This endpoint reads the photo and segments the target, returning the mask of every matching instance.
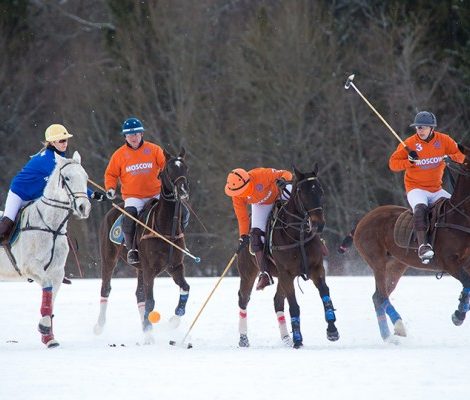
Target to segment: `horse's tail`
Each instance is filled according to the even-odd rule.
[[[351,247],[353,243],[353,239],[356,227],[354,227],[346,237],[342,240],[341,244],[338,249],[338,253],[343,254]]]

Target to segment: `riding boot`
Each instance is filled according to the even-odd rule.
[[[132,265],[139,263],[139,256],[138,251],[135,244],[135,236],[136,226],[134,220],[124,215],[122,226],[123,232],[126,246],[128,250],[127,257],[127,263]],[[137,218],[138,213],[136,207],[126,207],[125,210],[131,215]]]
[[[433,257],[434,253],[432,246],[428,243],[427,239],[428,221],[428,207],[424,204],[418,204],[414,210],[414,227],[418,243],[418,255],[421,260],[422,264],[429,264]]]
[[[256,290],[263,290],[267,286],[273,283],[272,277],[270,275],[267,270],[267,265],[266,258],[264,252],[264,245],[262,240],[262,236],[264,236],[264,232],[257,228],[253,228],[250,233],[250,238],[251,248],[254,253],[257,264],[260,271],[259,278],[256,288]]]
[[[14,221],[11,220],[7,217],[5,216],[0,219],[0,243],[4,245],[8,243],[9,236],[14,225]]]

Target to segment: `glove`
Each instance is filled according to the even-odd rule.
[[[102,202],[106,198],[104,193],[97,191],[96,191],[92,193],[90,197],[95,200],[99,202]]]
[[[283,178],[279,178],[281,179],[276,179],[276,184],[280,191],[281,193],[284,190],[287,184],[287,181]]]
[[[444,163],[447,165],[451,164],[452,160],[450,156],[446,155],[444,155],[443,158]]]
[[[418,159],[419,161],[419,157],[415,150],[413,150],[408,153],[408,159],[413,165]]]
[[[116,196],[115,191],[115,189],[111,188],[106,191],[106,197],[110,200],[114,200]]]
[[[249,235],[245,234],[239,238],[239,245],[237,250],[237,254],[243,249],[247,246],[249,245]]]

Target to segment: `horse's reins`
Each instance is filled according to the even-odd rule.
[[[310,177],[299,181],[296,184],[296,190],[293,199],[295,208],[302,216],[296,214],[291,212],[287,209],[288,202],[282,205],[276,218],[273,223],[272,230],[277,229],[281,229],[294,243],[286,245],[271,246],[271,250],[278,250],[282,251],[298,247],[300,247],[303,271],[301,277],[305,280],[307,280],[307,255],[305,249],[305,244],[311,241],[317,234],[316,230],[313,230],[309,216],[312,211],[324,210],[322,206],[307,209],[300,199],[300,185],[305,182],[317,180],[317,177]],[[287,222],[278,216],[283,212],[284,215],[294,218],[298,222]],[[287,230],[287,229],[291,228],[299,232],[299,239],[294,238]],[[276,221],[279,221],[281,225],[276,227]],[[306,237],[306,233],[311,235]]]

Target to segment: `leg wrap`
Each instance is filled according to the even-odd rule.
[[[48,288],[43,288],[42,302],[41,307],[41,315],[44,316],[50,316],[52,313],[52,287],[46,287]]]

